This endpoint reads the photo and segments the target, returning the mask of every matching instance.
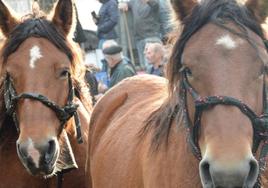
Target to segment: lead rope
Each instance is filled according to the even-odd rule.
[[[79,116],[77,112],[77,110],[76,110],[73,115],[74,115],[74,118],[76,126],[76,132],[77,140],[79,144],[83,143],[82,135],[81,130],[81,124]],[[68,105],[71,105],[73,103],[74,95],[74,90],[70,74],[69,77],[69,93],[70,93],[68,97]]]
[[[262,135],[264,138],[263,145],[261,149],[259,160],[259,173],[257,181],[255,185],[254,184],[254,188],[260,188],[262,187],[261,174],[263,174],[267,166],[267,162],[268,146],[268,133],[266,132]],[[264,100],[264,105],[263,122],[265,127],[268,127],[268,105],[267,92],[268,92],[265,80],[265,77],[264,80],[264,94],[263,92]]]
[[[266,139],[263,144],[260,155],[259,164],[259,172],[260,170],[256,184],[255,183],[254,188],[260,188],[262,187],[261,174],[262,173],[264,172],[267,166],[267,162],[268,144],[267,136],[266,134]],[[267,119],[268,117],[268,104],[267,91],[268,93],[267,85],[265,81],[265,75],[264,78],[264,94],[263,92],[264,100],[264,114],[263,114],[266,120]],[[266,48],[266,51],[268,51],[268,42],[267,40],[263,40]],[[267,128],[268,125],[268,123],[267,121],[265,123]],[[265,74],[267,74],[266,72]]]
[[[63,173],[61,172],[60,171],[57,175],[57,188],[62,188],[63,177]]]

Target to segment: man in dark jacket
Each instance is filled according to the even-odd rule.
[[[97,96],[99,94],[98,89],[98,83],[97,79],[94,74],[94,73],[91,69],[89,65],[86,65],[85,79],[88,85],[90,94],[92,98],[92,100],[93,106],[96,102],[96,100],[95,96]]]
[[[84,45],[82,45],[85,41],[86,43],[86,37],[83,30],[82,26],[79,19],[78,12],[76,5],[74,5],[75,10],[76,14],[76,26],[73,40],[79,44],[81,48]]]
[[[129,77],[136,75],[136,71],[134,66],[133,65],[128,59],[123,56],[122,52],[122,48],[113,40],[108,40],[104,42],[102,51],[104,55],[105,59],[102,61],[105,62],[105,73],[107,70],[108,80],[107,85],[99,79],[99,85],[98,90],[100,94],[96,97],[97,100],[109,89],[116,85],[117,83],[126,78]]]
[[[99,49],[102,49],[102,45],[105,40],[114,39],[118,38],[115,30],[115,26],[117,25],[119,17],[119,13],[118,6],[116,0],[99,0],[102,4],[101,8],[100,8],[98,16],[95,17],[95,19],[93,15],[93,19],[97,26],[97,33],[99,40]]]
[[[125,58],[123,58],[122,52],[121,54],[122,48],[114,41],[109,40],[111,41],[105,41],[104,46],[103,53],[108,65],[109,69],[109,75],[110,79],[109,86],[107,87],[111,88],[112,87],[122,80],[128,77],[130,77],[136,75],[136,72],[134,66]]]

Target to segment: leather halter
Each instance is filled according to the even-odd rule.
[[[6,113],[12,117],[14,121],[17,131],[18,132],[20,132],[19,123],[17,117],[16,111],[17,103],[20,99],[27,99],[36,100],[40,102],[55,112],[56,115],[60,122],[60,129],[59,136],[62,131],[63,130],[66,123],[73,115],[75,119],[77,136],[78,143],[82,143],[83,142],[81,132],[81,125],[79,117],[77,111],[77,109],[79,105],[73,103],[74,94],[74,90],[72,82],[70,73],[68,73],[68,82],[69,88],[67,102],[65,106],[61,107],[54,102],[49,100],[48,98],[40,94],[36,93],[30,93],[30,92],[18,94],[16,93],[13,82],[11,77],[7,72],[4,82],[4,102],[5,100]]]
[[[265,170],[267,165],[266,160],[268,153],[268,103],[267,94],[268,90],[264,81],[263,90],[263,114],[259,116],[247,105],[240,100],[232,97],[226,96],[211,96],[201,97],[197,92],[190,84],[187,78],[187,70],[182,70],[182,79],[180,85],[180,91],[181,101],[183,105],[184,110],[183,110],[186,122],[186,127],[188,134],[188,141],[191,147],[193,153],[199,161],[202,159],[201,153],[198,142],[199,133],[200,133],[202,113],[209,108],[218,105],[227,105],[236,107],[244,114],[250,119],[252,125],[253,131],[253,144],[252,151],[255,155],[261,142],[262,142],[260,153],[259,161],[259,171],[260,171],[258,180],[254,188],[261,188],[260,176]],[[189,92],[193,99],[195,107],[194,122],[192,123],[189,116],[187,105],[187,92]]]

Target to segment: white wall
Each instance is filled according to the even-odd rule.
[[[99,9],[101,5],[98,1],[99,0],[76,0],[76,4],[78,9],[79,19],[84,29],[92,30],[96,30],[96,26],[93,21],[91,16],[91,12],[94,11],[98,14]],[[32,0],[4,0],[4,2],[17,12],[23,15],[26,14],[27,14],[30,12]]]
[[[26,14],[30,12],[31,5],[30,1],[31,3],[31,0],[4,0],[4,2],[8,5],[14,10],[18,13],[22,14],[22,15]]]
[[[80,21],[82,25],[83,29],[92,30],[96,31],[96,26],[93,21],[92,19],[91,12],[94,11],[98,14],[99,9],[101,5],[97,0],[76,0],[76,5],[78,10],[79,18]]]

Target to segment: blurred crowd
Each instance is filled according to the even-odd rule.
[[[88,12],[88,21],[93,20],[97,28],[96,32],[83,29],[78,16],[78,10],[75,5],[76,13],[76,25],[75,34],[73,40],[79,44],[84,51],[84,61],[87,71],[85,77],[89,84],[91,95],[95,97],[93,100],[97,101],[99,97],[122,80],[128,77],[140,74],[150,74],[158,76],[165,77],[165,68],[168,61],[171,49],[171,45],[167,43],[169,36],[173,30],[173,26],[171,23],[171,6],[169,0],[97,0],[101,5],[99,11]],[[33,0],[32,9],[32,13],[22,18],[27,20],[27,16],[41,17],[46,14],[39,7],[38,0]],[[263,27],[268,31],[268,19]],[[0,45],[3,45],[3,37],[0,36]],[[96,58],[91,59],[92,55]]]
[[[169,1],[163,0],[136,0],[122,1],[118,2],[117,0],[98,0],[101,4],[100,10],[97,12],[91,12],[91,18],[97,26],[97,33],[98,41],[97,48],[100,53],[101,51],[100,68],[96,71],[91,71],[96,78],[95,80],[95,88],[90,89],[97,92],[94,93],[97,99],[99,93],[104,93],[109,89],[125,78],[139,74],[143,74],[145,73],[160,76],[164,76],[165,68],[169,48],[165,45],[169,34],[172,30],[172,26],[170,23],[170,6]],[[75,40],[81,44],[82,49],[84,37],[79,35],[79,27],[81,27],[78,19],[77,30]],[[124,46],[121,44],[120,35],[126,35],[128,45]],[[117,27],[123,27],[122,24],[125,26],[124,33]],[[92,68],[91,62],[87,63],[90,71]],[[89,81],[92,82],[92,76],[87,76]],[[124,54],[123,50],[127,50],[128,53]],[[129,19],[129,15],[131,15],[131,19]],[[119,22],[123,19],[123,23]]]
[[[168,60],[168,55],[170,52],[170,47],[166,45],[167,39],[173,28],[170,23],[171,7],[168,0],[97,0],[101,5],[99,11],[88,12],[88,20],[92,19],[97,27],[96,34],[94,31],[84,30],[79,19],[79,11],[75,4],[76,16],[76,26],[73,40],[80,46],[84,53],[84,63],[86,67],[86,73],[85,78],[89,84],[91,94],[95,102],[107,91],[125,78],[141,74],[150,74],[165,77],[165,66]],[[31,12],[22,17],[22,20],[31,17],[42,17],[48,12],[40,8],[38,0],[33,0]],[[0,36],[0,45],[3,45],[3,37]],[[96,57],[92,59],[92,55]]]

